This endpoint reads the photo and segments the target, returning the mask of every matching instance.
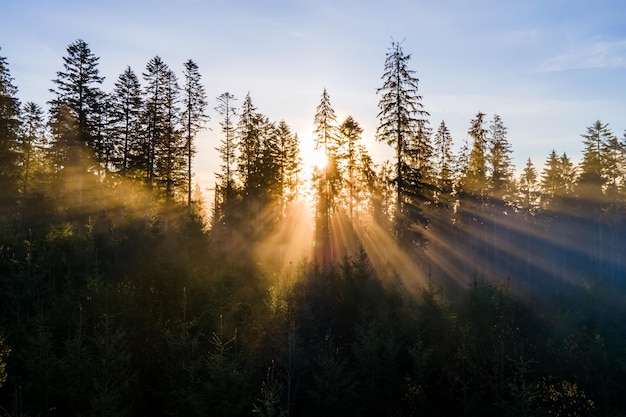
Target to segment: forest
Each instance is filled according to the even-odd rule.
[[[139,75],[129,66],[117,77],[111,92],[103,91],[98,57],[81,38],[68,45],[57,72],[51,71],[51,100],[44,104],[20,102],[7,57],[0,57],[0,416],[360,416],[626,416],[626,256],[626,133],[619,138],[605,122],[593,120],[580,136],[585,151],[577,164],[571,156],[553,149],[539,168],[529,158],[522,170],[515,170],[504,118],[479,112],[468,122],[467,137],[456,145],[445,121],[432,121],[423,103],[410,55],[394,40],[381,62],[376,139],[388,145],[394,158],[377,163],[363,144],[363,127],[351,116],[338,121],[327,90],[323,89],[313,120],[316,149],[323,157],[309,172],[304,166],[298,137],[285,120],[272,121],[254,106],[250,93],[240,100],[227,91],[209,100],[197,63],[189,59],[180,79],[158,55],[151,59]],[[222,138],[214,146],[221,160],[210,199],[193,179],[198,134],[210,126]]]

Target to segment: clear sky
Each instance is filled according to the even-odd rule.
[[[363,137],[375,160],[379,162],[390,154],[386,146],[374,141],[378,100],[376,89],[380,87],[386,50],[393,39],[403,42],[404,51],[412,54],[410,65],[420,80],[420,92],[434,130],[445,119],[458,146],[466,139],[469,122],[479,110],[487,114],[489,120],[497,112],[508,128],[516,168],[521,169],[529,156],[540,171],[550,151],[565,152],[578,161],[582,148],[580,135],[598,118],[622,138],[626,125],[626,5],[623,0],[492,0],[383,0],[322,0],[300,1],[260,0],[106,0],[51,1],[47,0],[0,0],[0,55],[7,57],[21,102],[34,101],[44,106],[68,44],[83,38],[100,61],[100,74],[106,77],[103,89],[107,92],[128,64],[140,76],[149,60],[157,54],[182,78],[182,63],[191,57],[199,66],[210,102],[211,130],[203,133],[198,142],[199,154],[193,167],[204,187],[211,183],[218,164],[215,150],[220,138],[219,117],[213,110],[216,96],[228,90],[241,101],[249,91],[258,110],[276,122],[283,118],[302,140],[304,151],[310,148],[315,110],[325,87],[340,121],[351,114],[364,128]]]

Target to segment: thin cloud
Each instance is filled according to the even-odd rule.
[[[618,41],[596,41],[582,45],[567,52],[544,61],[540,68],[543,71],[552,71],[550,72],[583,69],[622,68],[626,68],[626,40]]]

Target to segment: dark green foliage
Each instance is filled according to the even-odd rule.
[[[0,56],[0,211],[0,218],[3,222],[6,216],[11,214],[11,209],[14,209],[17,197],[19,172],[18,165],[18,151],[20,123],[20,104],[16,96],[18,88],[13,85],[13,80],[10,73],[7,60],[5,57]]]
[[[396,176],[394,180],[396,190],[395,233],[398,242],[413,244],[423,248],[425,241],[423,234],[418,230],[427,223],[423,210],[423,206],[428,199],[427,185],[430,173],[428,164],[432,151],[430,143],[430,132],[427,128],[429,114],[423,109],[422,98],[418,93],[418,80],[414,75],[415,71],[408,68],[411,55],[404,52],[400,43],[393,41],[386,55],[383,85],[376,91],[382,95],[379,104],[377,139],[387,143],[394,148],[395,154]]]

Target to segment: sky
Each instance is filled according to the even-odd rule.
[[[107,93],[128,65],[140,76],[149,60],[158,54],[182,79],[183,62],[191,58],[198,64],[209,100],[210,123],[197,139],[198,153],[193,168],[203,189],[211,186],[220,162],[215,148],[221,137],[215,97],[228,90],[241,103],[248,92],[259,111],[274,121],[285,120],[301,140],[303,153],[311,150],[314,114],[325,87],[340,124],[349,114],[364,128],[363,141],[377,163],[393,155],[388,146],[375,141],[379,95],[375,92],[381,85],[386,53],[393,40],[401,42],[405,52],[411,54],[409,65],[419,80],[419,90],[434,131],[444,119],[458,148],[466,139],[470,121],[480,110],[490,119],[498,113],[507,127],[515,165],[520,172],[529,157],[540,172],[550,151],[566,152],[577,162],[583,152],[581,134],[598,119],[608,125],[621,138],[626,130],[626,2],[622,0],[470,0],[383,0],[314,0],[310,1],[258,0],[99,0],[0,0],[0,56],[6,56],[21,102],[33,101],[46,107],[53,78],[61,68],[68,44],[82,38],[99,58],[100,75],[106,77],[102,87]]]

